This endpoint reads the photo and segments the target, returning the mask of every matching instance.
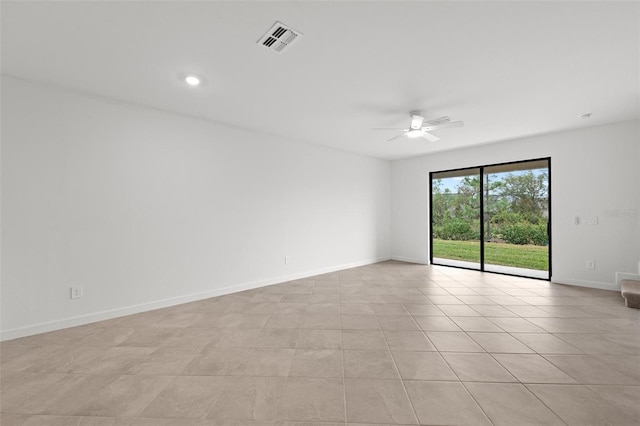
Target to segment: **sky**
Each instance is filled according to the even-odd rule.
[[[441,189],[442,193],[448,188],[451,193],[457,193],[457,188],[460,183],[464,178],[464,175],[459,177],[454,177],[441,179],[442,184]],[[509,174],[517,175],[526,173],[532,171],[536,176],[548,170],[546,169],[534,169],[532,170],[521,170],[509,172],[505,172],[499,173],[489,174],[489,179],[493,180],[499,177],[503,177]]]

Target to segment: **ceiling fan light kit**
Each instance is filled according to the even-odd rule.
[[[413,130],[420,130],[421,127],[424,120],[424,117],[421,116],[415,113],[412,113],[411,118],[411,124],[410,128]]]

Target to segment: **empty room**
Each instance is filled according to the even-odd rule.
[[[1,136],[0,425],[5,426],[107,426],[640,425],[640,2],[582,1],[4,1],[0,2]]]

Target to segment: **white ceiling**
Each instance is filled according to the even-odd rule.
[[[2,74],[43,82],[285,137],[386,159],[404,158],[448,149],[637,118],[640,114],[640,3],[586,2],[361,2],[265,2],[116,2],[2,2]],[[419,109],[428,120],[445,115],[465,122],[465,127],[434,131],[441,139],[438,143],[406,138],[385,142],[396,133],[370,130],[374,127],[407,127],[410,110]],[[280,55],[255,43],[278,20],[304,33],[304,37]],[[186,87],[177,76],[188,71],[203,76],[208,84],[197,89]],[[591,120],[580,120],[578,115],[593,112]]]

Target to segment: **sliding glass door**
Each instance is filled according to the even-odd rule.
[[[550,158],[541,159],[430,173],[430,259],[432,264],[451,266],[550,280]]]

